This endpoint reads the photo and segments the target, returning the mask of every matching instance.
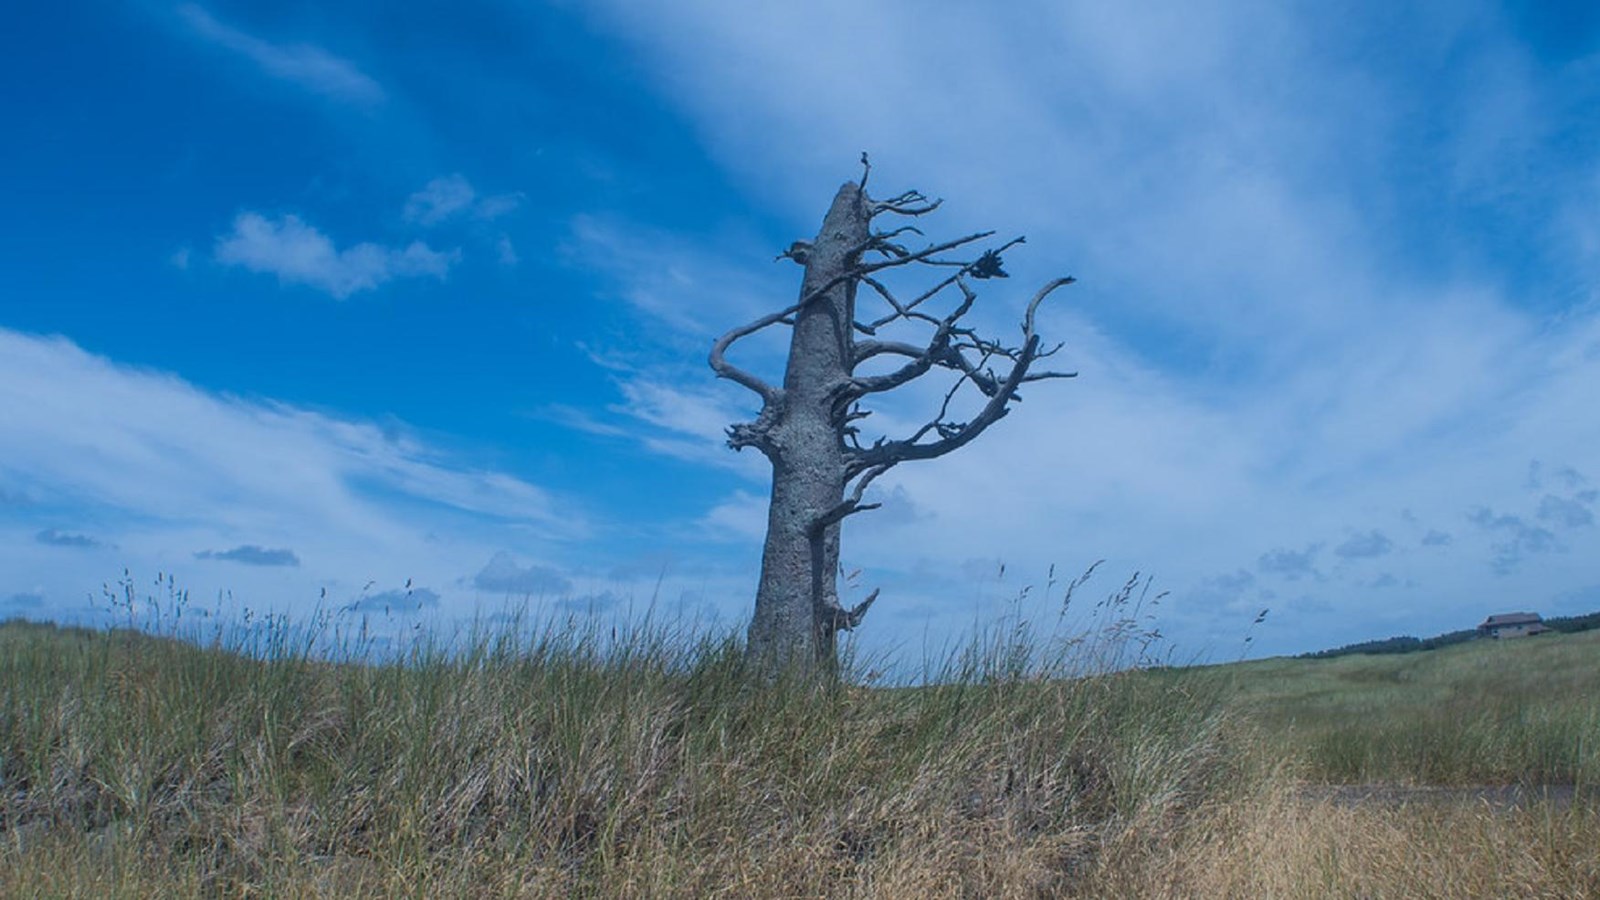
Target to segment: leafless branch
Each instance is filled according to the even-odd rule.
[[[959,357],[963,374],[945,396],[937,415],[906,439],[876,441],[870,448],[850,450],[847,473],[876,471],[903,461],[935,458],[961,448],[1009,412],[1008,405],[1018,398],[1017,388],[1025,382],[1055,378],[1072,377],[1072,373],[1030,372],[1031,365],[1042,356],[1034,323],[1038,306],[1056,289],[1074,283],[1074,278],[1058,278],[1044,285],[1029,302],[1022,324],[1023,345],[1013,350],[974,336],[969,330],[960,330],[971,341],[964,346],[983,354],[976,365],[962,357],[959,347],[949,347],[949,353],[941,355],[937,345],[921,350],[888,343],[872,342],[866,346],[871,355],[886,353],[911,356],[912,361],[898,371],[870,384],[883,384],[912,369],[921,369],[903,379],[909,380],[938,362],[953,363]],[[947,422],[948,408],[958,389],[970,379],[988,399],[981,410],[967,423]],[[1002,380],[984,369],[990,359],[1001,356],[1013,362],[1010,370]],[[954,316],[946,319],[935,341],[954,332]],[[972,293],[958,281],[966,297],[962,310],[971,303]],[[927,443],[920,442],[931,432],[938,433],[938,439]]]
[[[857,270],[857,274],[869,274],[883,269],[905,265],[925,260],[934,255],[994,235],[993,231],[976,233],[928,247],[920,251],[880,262],[860,266]]]
[[[913,217],[924,215],[936,210],[942,203],[942,199],[929,200],[920,192],[912,190],[886,200],[874,201],[869,204],[869,218],[873,218],[884,212]]]
[[[879,476],[888,471],[896,463],[891,462],[874,466],[861,474],[850,496],[814,520],[810,528],[813,534],[818,534],[852,514],[881,507],[881,503],[865,504],[861,502],[868,485]]]
[[[962,277],[980,261],[974,261],[969,263],[961,264],[961,270],[952,274],[910,301],[895,307],[895,312],[869,323],[865,327],[866,333],[875,333],[876,329],[901,318],[911,318],[910,313],[927,300],[938,294]],[[997,257],[1006,250],[1025,241],[1025,237],[1020,236],[1009,241],[991,252]],[[927,321],[937,323],[937,319],[927,316]]]
[[[840,426],[842,436],[852,444],[856,449],[860,449],[859,436],[860,430],[851,423],[867,418],[871,415],[870,411],[861,409],[859,403],[853,406],[847,409],[841,416]]]
[[[859,252],[875,251],[886,257],[893,259],[903,258],[909,255],[910,251],[900,244],[894,243],[892,239],[903,233],[909,232],[921,235],[921,230],[913,226],[907,225],[890,232],[874,233],[870,239],[861,246]]]
[[[736,341],[771,325],[788,322],[790,317],[800,309],[798,305],[765,316],[729,331],[714,343],[709,356],[709,363],[718,377],[728,379],[745,386],[769,402],[779,391],[756,376],[728,362],[725,358],[728,348]]]
[[[940,321],[926,348],[906,354],[912,360],[898,370],[884,375],[852,378],[853,394],[857,396],[890,390],[900,386],[927,372],[935,364],[954,369],[962,369],[964,360],[959,352],[950,348],[950,339],[956,324],[970,309],[977,296],[958,280],[964,298],[959,307]]]
[[[862,275],[861,280],[867,284],[885,300],[896,312],[898,316],[905,316],[908,311],[881,282],[868,275]],[[870,334],[874,333],[876,326],[862,326],[858,324],[858,329]]]
[[[839,285],[864,278],[874,272],[917,262],[928,262],[932,255],[993,235],[993,230],[974,234],[928,247],[915,253],[908,252],[903,256],[896,256],[877,263],[858,265],[836,275],[820,286],[805,294],[791,311],[797,310],[827,293]],[[962,266],[961,270],[934,289],[905,307],[909,310],[977,265],[978,261],[967,263],[947,263]],[[876,247],[876,237],[851,249],[850,256],[856,256]],[[870,329],[900,316],[896,315],[861,328],[871,334]],[[1005,248],[1021,242],[1024,238],[1018,238],[1006,243]],[[779,258],[791,257],[795,249],[792,245],[790,252],[780,255]]]
[[[923,235],[923,232],[915,226],[911,225],[904,225],[889,232],[874,233],[873,239],[878,242],[882,242],[887,241],[904,233],[910,232],[919,235]]]
[[[874,589],[863,601],[850,610],[845,610],[842,606],[835,608],[831,626],[834,631],[843,631],[854,630],[861,622],[867,612],[879,597],[881,589]]]
[[[1031,300],[1027,307],[1023,325],[1025,337],[1030,338],[1035,337],[1034,322],[1036,311],[1046,297],[1060,287],[1068,286],[1075,283],[1076,279],[1070,276],[1066,276],[1052,280],[1042,287]]]

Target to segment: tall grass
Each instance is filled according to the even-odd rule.
[[[16,623],[0,626],[0,896],[655,897],[1600,896],[1600,816],[1593,807],[1600,635],[1552,636],[1397,657],[1257,662],[1212,669],[1155,668],[1146,585],[1135,577],[1093,608],[1088,632],[1038,631],[1017,615],[932,663],[917,686],[863,685],[883,661],[852,661],[840,682],[752,679],[735,638],[645,624],[622,629],[514,618],[446,642],[415,641],[403,652],[373,656],[366,632],[314,616],[303,629],[271,616],[229,632],[191,615],[169,581],[162,604],[113,590],[134,629],[95,631]],[[1571,804],[1407,803],[1403,792],[1353,807],[1302,787],[1304,778],[1335,782],[1578,783]],[[147,633],[164,614],[167,635]]]
[[[1219,807],[1206,819],[1194,818],[1165,845],[1118,858],[1094,869],[1076,891],[1084,897],[1179,898],[1568,898],[1578,900],[1600,896],[1600,810],[1592,805],[1535,803],[1524,807],[1498,807],[1482,802],[1371,802],[1355,804],[1308,798],[1281,781],[1270,790],[1246,800]]]
[[[1094,640],[1029,644],[1026,628],[980,638],[948,659],[931,684],[895,689],[751,679],[737,640],[647,626],[615,635],[562,624],[481,630],[447,647],[420,642],[405,657],[377,663],[317,654],[318,634],[296,634],[280,621],[245,647],[187,642],[130,631],[96,632],[13,623],[0,632],[0,894],[269,894],[285,896],[1030,896],[1069,891],[1109,848],[1158,843],[1188,818],[1244,784],[1243,754],[1217,691],[1105,669],[1082,654],[1114,652]],[[1071,679],[1046,677],[1069,669],[1099,673]]]

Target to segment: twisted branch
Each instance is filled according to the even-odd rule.
[[[709,355],[709,365],[719,377],[734,381],[760,395],[764,401],[770,401],[779,391],[756,376],[727,362],[724,356],[729,347],[738,340],[774,324],[786,323],[802,306],[798,304],[782,311],[770,314],[745,325],[733,329],[723,335],[714,343]]]
[[[1028,381],[1073,377],[1077,373],[1054,372],[1029,372],[1033,363],[1048,353],[1041,353],[1035,323],[1037,309],[1046,297],[1058,288],[1074,283],[1074,278],[1056,278],[1039,290],[1029,303],[1022,323],[1023,345],[1014,351],[1002,348],[992,342],[975,340],[970,346],[984,354],[976,365],[961,356],[963,375],[946,395],[937,415],[908,438],[900,440],[881,439],[866,449],[847,449],[847,473],[871,471],[906,461],[937,458],[964,446],[1009,412],[1008,403],[1018,398],[1017,387]],[[970,421],[959,423],[947,421],[948,407],[957,390],[969,379],[989,398],[982,408]],[[983,367],[994,355],[1012,359],[1013,365],[1004,379],[996,379],[990,373],[987,385],[982,379]],[[936,348],[916,352],[907,368],[932,366],[936,356],[954,361]],[[878,343],[874,353],[901,353],[908,348]],[[939,439],[926,443],[920,442],[931,432],[937,432]]]

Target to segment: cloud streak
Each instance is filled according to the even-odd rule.
[[[35,540],[39,543],[52,546],[83,549],[99,548],[105,546],[102,542],[89,536],[77,533],[64,532],[54,529],[45,529],[35,534]]]
[[[252,545],[242,545],[226,551],[199,551],[194,554],[196,559],[226,561],[259,566],[298,566],[300,562],[296,554],[287,549],[270,549]]]
[[[223,23],[199,5],[190,3],[178,6],[178,14],[195,34],[213,44],[229,50],[251,61],[265,74],[335,100],[364,107],[377,106],[385,100],[385,92],[379,84],[349,61],[311,44],[274,44]]]

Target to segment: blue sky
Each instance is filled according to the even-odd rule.
[[[844,557],[860,574],[846,597],[883,587],[860,645],[909,657],[999,615],[1054,616],[1047,571],[1066,577],[1103,558],[1096,594],[1141,571],[1164,591],[1159,623],[1181,657],[1293,652],[1395,634],[1436,634],[1515,608],[1559,615],[1599,610],[1600,370],[1600,9],[1591,4],[1195,4],[597,3],[88,3],[31,5],[0,36],[7,209],[0,245],[0,614],[82,621],[90,598],[128,569],[143,593],[165,572],[201,607],[307,614],[321,602],[441,630],[524,597],[553,612],[616,615],[648,605],[699,622],[735,623],[748,614],[757,573],[768,474],[763,459],[723,448],[722,428],[754,412],[741,388],[713,380],[704,355],[721,331],[792,302],[799,271],[774,255],[814,231],[832,193],[870,150],[878,192],[920,189],[947,202],[926,224],[931,240],[991,228],[1029,238],[1006,258],[1011,280],[987,282],[974,319],[1008,335],[1037,283],[1072,273],[1039,322],[1079,378],[1036,386],[1012,415],[960,454],[896,469],[872,487],[885,508],[848,520]],[[874,417],[888,432],[918,422],[942,387],[920,384]],[[783,345],[765,340],[743,355],[747,367],[779,372]]]

